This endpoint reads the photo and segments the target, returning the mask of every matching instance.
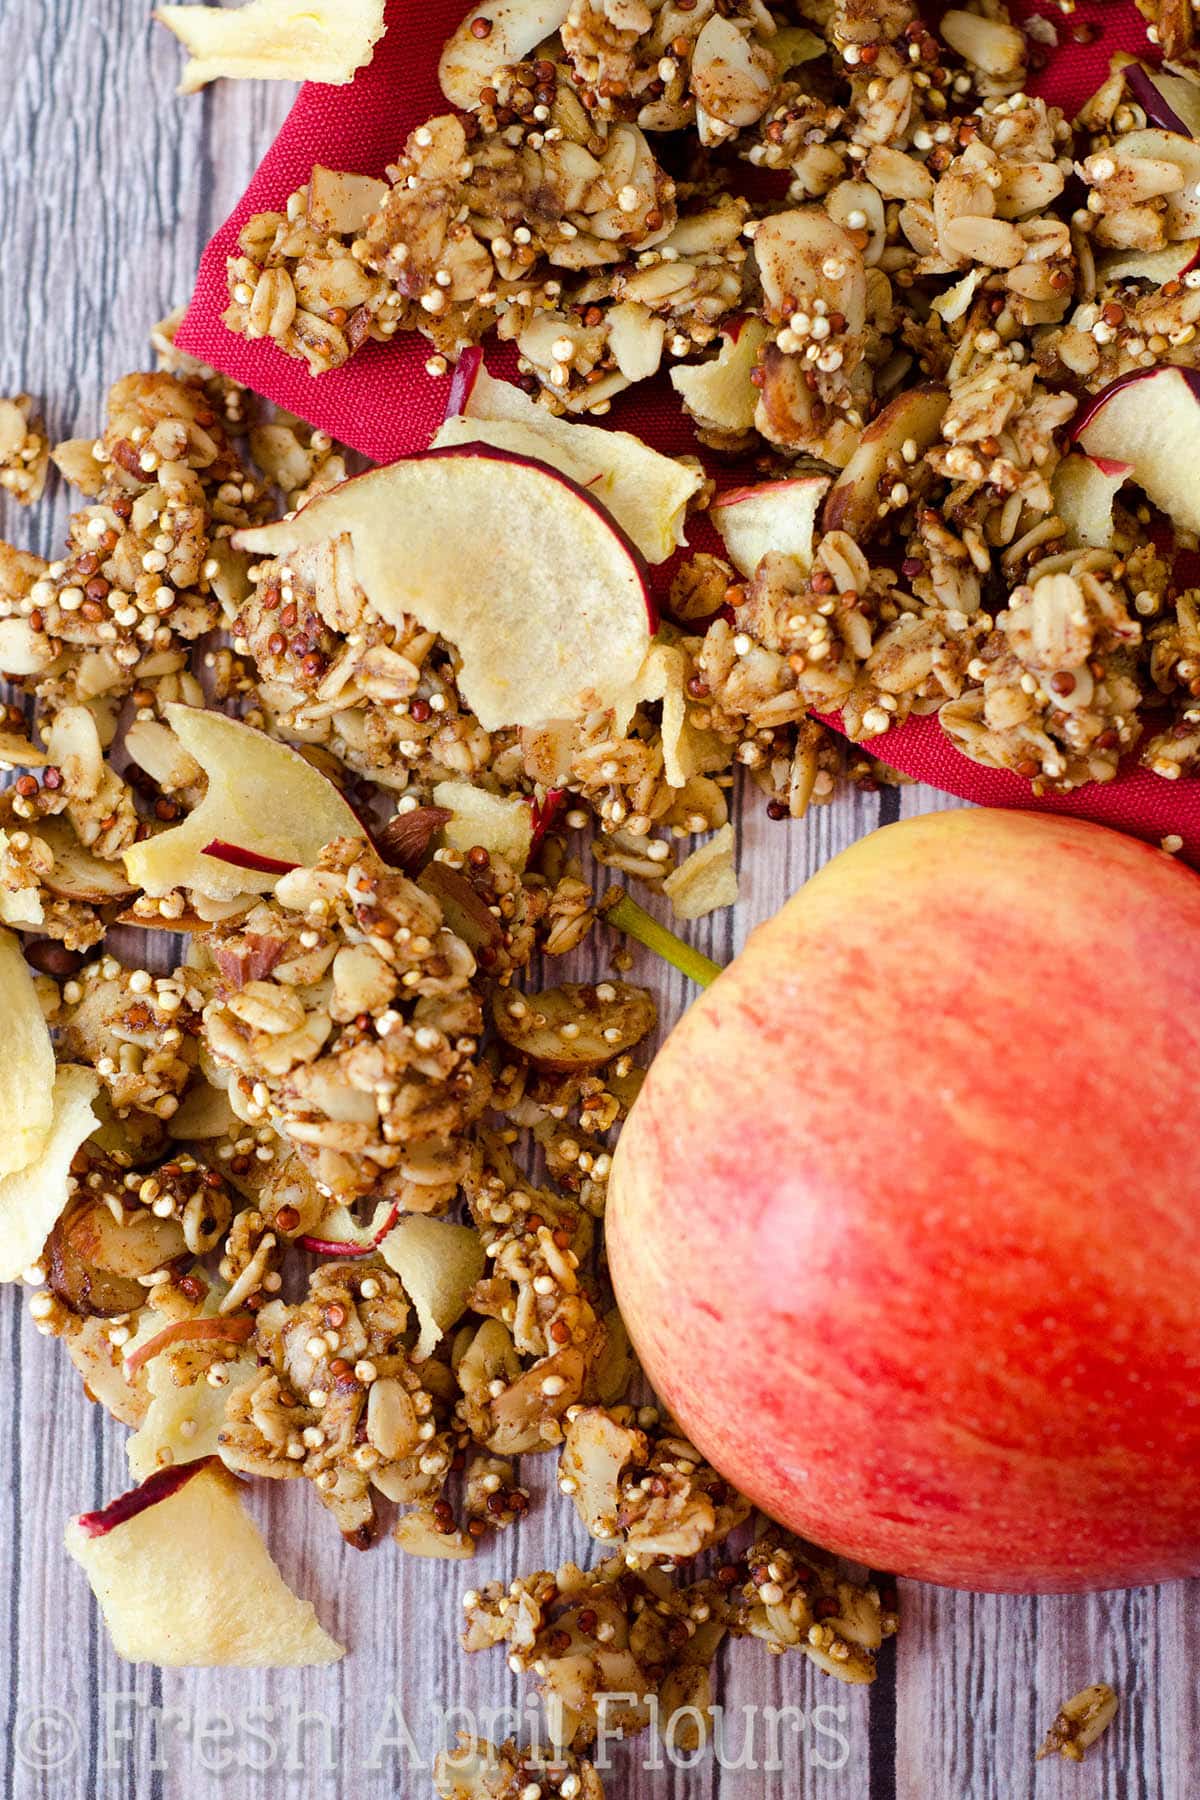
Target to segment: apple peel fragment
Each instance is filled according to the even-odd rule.
[[[479,444],[435,450],[381,467],[318,495],[290,519],[237,533],[235,544],[258,555],[280,558],[348,534],[353,547],[355,575],[374,611],[391,623],[414,617],[455,644],[461,658],[458,686],[484,729],[543,725],[611,708],[622,731],[636,706],[636,680],[650,642],[653,614],[644,564],[635,547],[601,505],[567,477],[541,463]]]
[[[752,578],[763,556],[771,552],[792,556],[806,572],[811,565],[814,529],[818,511],[830,484],[828,476],[807,475],[727,491],[716,496],[710,510],[714,526],[720,534],[731,559],[741,575]]]
[[[210,5],[168,5],[157,8],[153,16],[175,35],[189,55],[179,86],[180,93],[194,93],[219,77],[314,81],[329,85],[345,85],[371,60],[375,46],[385,31],[383,0],[252,0],[233,10]]]
[[[100,1124],[92,1106],[101,1084],[93,1070],[64,1062],[53,1075],[51,1120],[45,1142],[31,1163],[0,1179],[0,1281],[17,1281],[37,1260],[47,1239],[70,1198],[72,1161],[79,1148]]]
[[[102,1511],[73,1519],[67,1527],[66,1547],[85,1572],[100,1605],[116,1651],[124,1660],[166,1667],[291,1667],[325,1665],[346,1653],[321,1627],[312,1606],[288,1589],[239,1497],[238,1482],[217,1463],[206,1460],[164,1470]]]
[[[451,390],[450,413],[433,440],[435,448],[478,442],[541,461],[564,474],[604,506],[650,564],[662,562],[686,541],[684,527],[688,505],[704,484],[702,471],[652,449],[632,434],[556,417],[514,385],[491,377],[483,363],[480,351],[468,351],[460,360]]]
[[[176,888],[189,889],[214,901],[228,901],[248,892],[268,892],[285,869],[314,862],[323,846],[337,837],[363,837],[363,827],[336,787],[297,751],[222,713],[170,703],[165,710],[175,734],[208,775],[208,788],[201,802],[178,826],[134,845],[123,854],[129,879],[149,896],[159,897]]]
[[[0,1013],[5,1027],[5,1053],[0,1065],[0,1115],[5,1123],[0,1141],[0,1179],[31,1165],[44,1150],[51,1131],[55,1077],[54,1052],[31,971],[24,958],[18,940],[8,931],[0,931]]]

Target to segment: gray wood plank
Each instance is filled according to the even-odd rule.
[[[384,1545],[365,1558],[344,1547],[301,1483],[255,1489],[250,1500],[284,1572],[353,1651],[335,1670],[292,1672],[133,1670],[112,1655],[84,1582],[61,1550],[65,1519],[126,1486],[123,1431],[87,1402],[66,1359],[33,1332],[17,1291],[0,1294],[0,1337],[8,1390],[0,1449],[6,1471],[0,1521],[9,1564],[0,1588],[0,1777],[8,1800],[273,1800],[294,1795],[424,1796],[445,1708],[519,1708],[521,1689],[498,1655],[464,1659],[455,1646],[461,1590],[472,1581],[590,1554],[571,1512],[552,1495],[469,1570],[403,1559]],[[951,1595],[906,1584],[904,1630],[895,1662],[872,1693],[833,1687],[799,1659],[767,1659],[747,1644],[726,1654],[720,1697],[727,1711],[726,1762],[742,1762],[751,1707],[753,1767],[643,1768],[641,1744],[624,1752],[611,1791],[642,1800],[1024,1800],[1035,1792],[1033,1750],[1060,1697],[1101,1673],[1117,1681],[1126,1704],[1103,1757],[1082,1771],[1043,1765],[1035,1780],[1039,1797],[1186,1800],[1200,1788],[1199,1637],[1195,1586],[1083,1599],[1026,1601]],[[129,0],[0,0],[0,54],[5,72],[0,138],[0,394],[26,388],[44,399],[51,428],[64,435],[96,428],[107,383],[145,360],[146,327],[188,292],[201,244],[228,210],[291,102],[284,85],[228,84],[201,98],[174,99],[178,51]],[[816,867],[881,821],[954,803],[923,789],[848,794],[798,827],[772,823],[752,792],[738,811],[742,901],[696,928],[695,941],[722,962]],[[60,533],[68,505],[61,491],[30,515],[0,497],[0,535],[45,551]],[[781,1727],[781,1767],[765,1768],[765,1708],[799,1708]],[[668,1023],[689,1000],[686,983],[655,976]],[[598,939],[583,952],[581,972],[599,973],[606,952]],[[525,1472],[540,1493],[553,1473],[545,1459]]]

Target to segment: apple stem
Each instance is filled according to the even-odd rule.
[[[600,912],[604,922],[631,937],[668,962],[687,977],[702,987],[708,987],[722,971],[719,964],[687,944],[672,931],[657,921],[623,890],[616,888],[601,901]]]

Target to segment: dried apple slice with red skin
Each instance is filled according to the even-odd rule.
[[[106,1507],[68,1523],[65,1546],[84,1571],[99,1602],[117,1654],[128,1660],[167,1666],[295,1667],[329,1663],[345,1653],[322,1629],[311,1606],[288,1588],[241,1501],[239,1483],[212,1457],[160,1470]]]
[[[804,475],[785,480],[732,489],[717,495],[710,506],[710,516],[736,569],[747,579],[753,576],[763,556],[772,551],[794,557],[806,571],[811,564],[814,523],[829,484],[828,476]]]
[[[354,1235],[335,1240],[309,1235],[302,1236],[299,1240],[302,1247],[314,1254],[338,1258],[354,1258],[370,1255],[394,1227],[399,1216],[399,1205],[391,1205],[382,1223],[378,1224],[379,1208],[369,1226],[354,1227]]]
[[[523,61],[529,53],[561,27],[570,9],[570,0],[487,0],[472,8],[445,44],[438,67],[438,78],[443,93],[452,105],[470,111],[478,107],[480,87],[487,86],[500,66]],[[487,30],[474,31],[477,21],[486,24]]]
[[[1132,478],[1175,525],[1200,533],[1200,494],[1195,473],[1200,464],[1200,373],[1172,365],[1163,365],[1123,376],[1093,397],[1074,423],[1071,437],[1090,457],[1131,464]]]
[[[612,708],[621,730],[632,715],[637,677],[655,621],[644,559],[617,523],[589,493],[546,464],[476,443],[434,450],[371,471],[316,496],[292,518],[237,533],[234,544],[257,555],[280,557],[346,534],[352,542],[356,578],[376,612],[387,621],[412,616],[456,645],[461,658],[459,688],[484,729],[538,725]]]
[[[1134,62],[1124,66],[1123,73],[1126,84],[1146,115],[1148,125],[1193,138],[1200,136],[1200,86],[1164,69],[1151,70],[1140,63]]]
[[[168,721],[183,745],[207,772],[208,786],[201,803],[176,826],[130,847],[123,856],[130,881],[154,898],[177,888],[191,889],[215,901],[233,901],[248,892],[268,892],[282,871],[276,864],[309,865],[328,842],[341,837],[363,838],[364,828],[348,802],[330,780],[297,751],[224,714],[171,703],[165,707]],[[207,853],[212,844],[223,845],[222,855]]]
[[[556,417],[514,385],[491,377],[480,353],[465,353],[456,369],[444,423],[434,440],[435,448],[481,442],[547,463],[588,491],[589,497],[603,505],[650,563],[665,561],[685,540],[684,528],[688,505],[703,485],[702,473],[658,452],[630,433]]]
[[[864,430],[859,445],[826,497],[822,520],[824,531],[841,530],[858,539],[868,534],[881,522],[878,484],[886,472],[889,457],[897,457],[903,464],[903,446],[910,441],[916,446],[918,458],[936,439],[949,402],[948,389],[932,382],[906,391],[891,401]]]

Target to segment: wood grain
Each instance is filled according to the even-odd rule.
[[[84,1580],[61,1550],[65,1519],[127,1486],[121,1430],[86,1401],[65,1356],[33,1332],[16,1290],[0,1299],[0,1358],[6,1371],[0,1532],[9,1564],[0,1593],[0,1766],[6,1800],[273,1800],[295,1795],[424,1796],[444,1708],[514,1707],[519,1687],[498,1655],[465,1659],[455,1645],[462,1570],[402,1558],[384,1544],[366,1559],[344,1547],[302,1483],[256,1490],[251,1501],[285,1573],[353,1652],[333,1670],[302,1672],[157,1671],[120,1664],[109,1649]],[[947,1594],[906,1584],[903,1635],[873,1691],[834,1687],[800,1659],[769,1659],[747,1644],[724,1657],[725,1763],[754,1759],[759,1767],[642,1768],[641,1744],[620,1755],[610,1792],[634,1800],[1027,1800],[1188,1800],[1200,1790],[1200,1628],[1196,1586],[1068,1600],[1019,1601]],[[0,123],[0,394],[27,389],[44,399],[49,426],[62,436],[96,429],[107,383],[144,362],[147,326],[188,293],[201,245],[232,204],[291,102],[286,86],[228,84],[204,97],[176,100],[177,49],[132,0],[3,0],[0,11],[3,104]],[[887,819],[948,804],[940,795],[909,789],[844,797],[800,826],[773,825],[753,800],[740,810],[741,903],[697,928],[697,941],[719,961],[835,850]],[[1102,1754],[1083,1769],[1033,1764],[1034,1749],[1060,1698],[1100,1675],[1117,1682],[1124,1708]],[[479,1576],[514,1573],[590,1553],[567,1508],[551,1499],[475,1566]],[[43,551],[60,535],[68,503],[61,490],[32,515],[0,499],[0,534]],[[766,1767],[765,1708],[783,1709],[777,1768]],[[665,1018],[675,1017],[689,998],[682,980],[659,983]],[[155,1709],[175,1709],[157,1731]]]

